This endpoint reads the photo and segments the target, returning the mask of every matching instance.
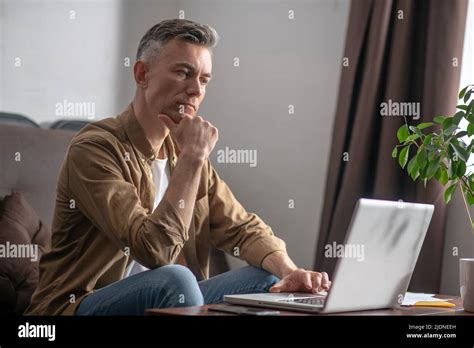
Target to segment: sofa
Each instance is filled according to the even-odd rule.
[[[75,132],[71,131],[55,129],[47,129],[0,124],[0,245],[5,250],[5,244],[37,244],[40,256],[48,249],[51,238],[51,225],[54,212],[56,189],[56,180],[68,146]],[[37,284],[39,260],[4,257],[0,257],[0,313],[22,314],[29,304],[31,296]],[[228,270],[228,265],[223,253],[213,248],[211,252],[211,276]]]
[[[56,179],[68,145],[75,132],[43,129],[34,127],[27,127],[1,124],[0,129],[0,200],[2,200],[0,207],[1,220],[0,225],[0,244],[4,245],[8,243],[19,245],[30,243],[38,244],[41,253],[47,250],[51,236],[50,229],[53,216],[55,200]],[[0,259],[0,307],[2,312],[22,314],[28,305],[32,294],[37,284],[39,260],[33,261],[20,258],[4,257]]]

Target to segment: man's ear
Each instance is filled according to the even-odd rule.
[[[148,76],[149,68],[147,64],[143,61],[139,60],[135,62],[133,70],[134,70],[134,76],[137,86],[141,88],[146,88],[148,84]]]

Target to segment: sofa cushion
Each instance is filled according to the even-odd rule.
[[[49,246],[50,240],[50,230],[39,218],[34,210],[20,193],[15,192],[10,195],[6,196],[0,204],[0,274],[1,284],[0,288],[1,308],[14,308],[15,313],[20,314],[24,312],[38,283],[39,259]],[[14,295],[10,292],[14,288]],[[13,301],[15,303],[4,303]]]
[[[15,313],[16,298],[16,294],[12,284],[9,278],[0,275],[0,314],[8,314],[10,315]]]

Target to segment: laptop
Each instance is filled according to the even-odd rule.
[[[434,205],[367,199],[360,199],[357,203],[343,244],[332,243],[325,246],[325,257],[337,258],[336,266],[331,280],[332,284],[328,293],[313,294],[309,293],[269,293],[230,295],[224,295],[224,301],[231,304],[245,305],[311,312],[329,313],[380,309],[387,308],[398,308],[402,302],[407,289],[434,210]]]

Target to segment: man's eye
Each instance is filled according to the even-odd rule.
[[[209,80],[201,80],[201,83],[205,85],[207,85],[209,82]]]
[[[185,77],[189,74],[185,71],[183,70],[179,71],[177,71],[177,74],[181,76]]]

